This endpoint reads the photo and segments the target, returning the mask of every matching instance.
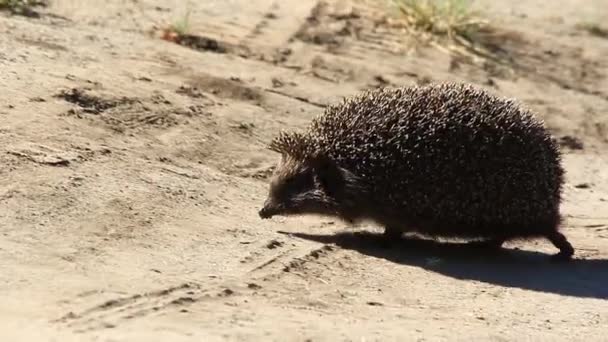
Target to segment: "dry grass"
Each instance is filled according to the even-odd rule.
[[[170,26],[171,30],[181,35],[188,34],[190,30],[190,20],[191,12],[190,3],[188,3],[188,5],[182,16],[171,25]]]
[[[8,11],[13,14],[29,16],[36,16],[36,11],[35,13],[34,7],[43,6],[47,6],[48,2],[44,0],[0,0],[0,10]]]
[[[599,37],[602,38],[608,38],[608,27],[602,26],[600,24],[591,22],[584,22],[576,25],[576,28],[580,30],[584,31],[593,36]]]
[[[163,34],[162,38],[169,41],[173,41],[177,40],[181,37],[186,35],[190,33],[191,25],[190,27],[191,5],[189,1],[182,16],[171,24],[166,27],[162,30]]]
[[[457,54],[481,63],[490,60],[503,65],[509,64],[508,59],[502,47],[504,39],[514,39],[515,35],[511,32],[502,31],[491,26],[481,13],[474,10],[471,0],[382,0],[392,7],[395,19],[399,26],[424,45],[431,45],[450,54]]]
[[[464,0],[391,0],[399,12],[404,24],[412,28],[419,33],[424,33],[436,36],[445,37],[453,40],[459,38],[469,40],[473,39],[474,35],[487,24],[478,13],[474,12],[471,8],[470,1]]]

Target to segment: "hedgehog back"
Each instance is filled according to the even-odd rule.
[[[498,235],[508,232],[514,235],[541,235],[558,224],[563,171],[560,164],[559,150],[541,122],[512,100],[496,97],[480,89],[465,84],[441,84],[422,87],[407,87],[371,90],[345,100],[340,104],[328,107],[324,114],[314,120],[309,128],[307,139],[313,149],[329,155],[341,166],[356,174],[370,190],[372,207],[370,216],[386,224],[408,224],[435,235],[476,236]]]

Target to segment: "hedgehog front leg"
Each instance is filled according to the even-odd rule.
[[[388,240],[396,240],[400,239],[403,233],[403,231],[402,230],[392,226],[386,226],[383,235],[384,238]]]
[[[379,239],[379,246],[383,248],[390,248],[394,246],[395,242],[399,241],[402,235],[403,231],[399,229],[395,228],[397,227],[386,226],[382,235],[381,239]]]

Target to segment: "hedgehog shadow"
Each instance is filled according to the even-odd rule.
[[[564,263],[554,263],[550,261],[550,255],[536,252],[502,248],[496,252],[481,251],[465,243],[443,242],[413,238],[404,238],[394,242],[390,247],[382,246],[382,234],[367,232],[341,232],[334,235],[324,235],[280,232],[280,233],[308,240],[328,244],[334,244],[344,249],[354,250],[366,255],[405,265],[420,267],[440,274],[463,280],[474,280],[496,285],[584,298],[608,299],[608,260],[604,259],[587,260],[577,259]]]

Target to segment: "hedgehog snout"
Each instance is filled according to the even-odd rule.
[[[259,214],[260,218],[264,219],[268,219],[277,214],[278,211],[273,201],[269,197],[264,203],[263,207],[259,210],[258,214]]]
[[[268,213],[266,209],[265,208],[261,208],[263,209],[260,209],[258,213],[260,217],[260,218],[265,219],[267,219],[271,217]]]
[[[264,207],[263,208],[259,210],[258,215],[259,213],[260,218],[264,219],[268,219],[272,217],[271,211],[267,209],[269,208]]]

